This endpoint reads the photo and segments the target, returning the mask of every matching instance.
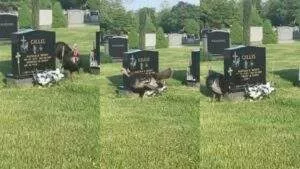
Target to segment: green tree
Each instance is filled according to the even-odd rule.
[[[232,26],[231,28],[230,35],[231,39],[231,43],[234,44],[238,45],[243,44],[243,28],[239,22],[235,22]]]
[[[277,42],[277,36],[276,32],[273,31],[271,22],[269,21],[271,20],[265,20],[263,24],[263,44],[276,44]]]
[[[168,39],[166,38],[162,28],[160,27],[159,27],[156,34],[156,47],[157,49],[162,48],[167,48],[168,46]]]
[[[39,0],[31,0],[32,14],[32,25],[33,29],[38,29],[39,27],[39,8],[40,10],[39,5]]]
[[[230,27],[234,22],[240,18],[239,9],[239,7],[237,1],[231,0],[201,0],[200,5],[200,10],[201,8],[203,18],[208,26],[218,28],[226,27]]]
[[[250,27],[251,21],[252,5],[252,0],[243,0],[243,39],[244,45],[250,45]]]
[[[128,33],[129,48],[134,49],[138,48],[139,46],[139,35],[136,29],[132,28],[131,28]]]
[[[263,20],[260,16],[257,9],[255,8],[257,7],[253,7],[251,13],[251,19],[250,23],[251,21],[251,26],[262,26],[263,24]]]
[[[144,8],[140,9],[138,14],[139,16],[139,47],[140,49],[144,49],[145,47],[145,34],[151,32],[153,31],[150,29],[154,28],[151,26],[154,22],[155,24],[155,15],[154,17],[155,12],[154,9],[148,8]]]
[[[31,27],[32,23],[31,16],[31,11],[29,7],[27,2],[23,1],[18,5],[20,5],[18,13],[19,13],[19,23],[21,28],[27,28]]]
[[[53,10],[52,8],[53,12],[52,11],[53,18],[53,22],[52,27],[55,28],[66,27],[67,25],[67,21],[65,15],[63,14],[63,10],[60,3],[59,2],[55,2],[53,5]]]
[[[196,20],[194,19],[186,19],[184,25],[184,31],[188,34],[194,35],[198,35],[200,31],[200,27]]]

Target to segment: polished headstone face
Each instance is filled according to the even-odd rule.
[[[109,54],[112,58],[121,59],[123,58],[123,53],[128,51],[128,39],[123,37],[113,37],[108,40],[109,42]]]
[[[224,75],[229,87],[229,92],[233,92],[244,91],[245,87],[254,85],[259,84],[266,84],[266,52],[265,48],[260,47],[246,46],[248,47],[242,46],[238,46],[240,47],[226,49],[224,53]]]
[[[37,31],[29,30],[25,30],[23,31],[17,32],[12,35],[12,72],[15,78],[24,78],[31,77],[34,72],[38,71],[51,70],[55,69],[55,32],[47,31],[35,30]]]
[[[100,50],[101,36],[100,31],[97,31],[96,34],[96,59],[98,63],[99,66],[100,63]]]
[[[193,82],[199,82],[200,80],[199,81],[200,75],[200,51],[198,50],[194,51],[192,51],[191,56],[191,60],[190,67],[189,67],[191,75],[192,75],[194,80],[196,80]],[[189,79],[186,80],[189,81]]]
[[[159,70],[159,57],[158,59],[159,53],[156,51],[138,50],[135,50],[131,51],[124,53],[123,64],[123,68],[131,70],[129,71],[132,72],[140,72],[147,73],[156,72],[156,74]],[[125,87],[129,86],[128,85],[127,77],[125,75],[123,78]]]
[[[225,49],[230,47],[229,33],[224,31],[212,31],[207,33],[207,49],[210,54],[221,55],[223,54],[224,50]]]
[[[13,32],[17,32],[18,30],[18,17],[16,15],[8,14],[0,14],[0,38],[11,38],[11,36]]]

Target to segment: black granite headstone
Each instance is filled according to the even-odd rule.
[[[159,57],[158,59],[159,54],[158,51],[138,50],[131,50],[133,51],[126,52],[124,53],[123,64],[123,68],[131,70],[129,71],[131,72],[145,72],[143,73],[159,72]],[[125,75],[123,77],[125,89],[126,88],[128,87],[128,81],[126,76]]]
[[[261,47],[246,46],[238,46],[240,47],[230,48],[226,49],[224,53],[224,71],[225,79],[228,85],[228,92],[240,92],[245,90],[245,87],[260,84],[266,84],[266,52],[265,48]]]
[[[128,50],[128,39],[124,37],[113,37],[108,40],[109,44],[109,55],[114,59],[122,59],[123,57],[124,52],[127,52]]]
[[[206,33],[208,34],[207,35],[207,49],[208,53],[215,55],[222,55],[225,49],[230,47],[230,42],[229,33],[225,31],[217,30]]]
[[[98,63],[99,66],[100,62],[100,50],[101,36],[100,31],[97,31],[96,34],[96,53],[95,51],[96,55],[96,59]]]
[[[38,30],[34,30],[28,29],[30,30],[25,30],[17,32],[12,34],[12,73],[14,78],[25,78],[32,77],[33,73],[38,71],[51,70],[55,70],[55,32]]]
[[[191,55],[191,59],[190,61],[191,61],[188,72],[186,78],[187,83],[196,83],[200,81],[200,50],[194,50],[196,51],[192,51]]]
[[[11,38],[13,32],[17,32],[18,30],[18,19],[17,15],[9,14],[0,14],[0,39],[7,39]]]

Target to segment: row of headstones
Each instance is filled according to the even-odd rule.
[[[266,84],[266,52],[265,48],[261,47],[247,46],[240,46],[238,47],[225,49],[224,56],[224,74],[225,80],[227,84],[226,86],[229,93],[242,92],[248,86],[256,85],[261,84]],[[130,70],[132,72],[159,72],[159,66],[158,57],[159,53],[157,51],[137,50],[132,51],[124,53],[123,63],[123,67]],[[186,72],[185,81],[189,84],[194,84],[200,82],[200,51],[194,51],[191,53],[190,64]],[[124,83],[125,87],[128,86],[128,82],[124,76]]]
[[[68,27],[73,27],[84,26],[84,22],[85,20],[89,20],[89,22],[97,22],[98,20],[98,12],[87,12],[80,10],[69,10],[65,12],[65,14],[68,19]],[[17,32],[18,28],[18,13],[16,12],[14,13],[0,13],[0,38],[10,38],[11,33],[16,32]],[[52,10],[40,10],[39,13],[39,25],[41,29],[48,29],[52,27],[53,19]]]

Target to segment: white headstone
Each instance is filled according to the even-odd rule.
[[[149,50],[157,48],[156,47],[156,34],[154,33],[146,33],[145,36],[145,49]]]
[[[68,27],[79,27],[84,26],[84,11],[80,10],[69,10],[67,11],[68,19]]]
[[[52,16],[52,10],[39,10],[39,26],[42,28],[50,29],[52,26],[52,21],[53,23]]]
[[[171,48],[175,48],[182,47],[182,39],[183,35],[181,34],[173,33],[175,34],[168,34],[169,47]]]
[[[251,28],[250,26],[250,44],[253,45],[260,45],[262,44],[263,36],[263,27],[256,27],[252,26]]]
[[[282,27],[277,27],[278,39],[278,43],[291,43],[295,42],[293,40],[293,36],[294,28],[292,27],[284,26],[280,26]]]

